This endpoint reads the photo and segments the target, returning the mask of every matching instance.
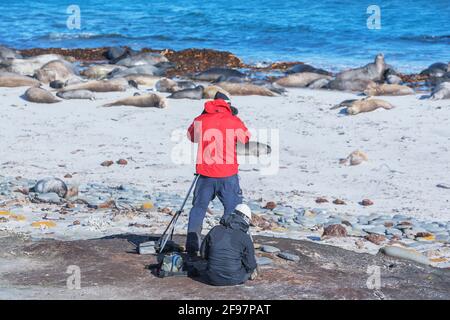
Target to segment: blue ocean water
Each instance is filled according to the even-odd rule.
[[[319,1],[303,0],[230,0],[226,1],[202,0],[51,0],[37,2],[33,0],[0,0],[0,43],[18,48],[47,47],[82,48],[104,46],[127,45],[137,48],[145,47],[181,49],[194,47],[199,48],[209,48],[231,51],[249,63],[293,60],[305,62],[335,70],[364,64],[372,60],[375,53],[384,52],[387,62],[404,71],[417,71],[435,61],[450,61],[450,0],[379,0],[381,29],[368,29],[367,24],[367,7],[377,2],[362,0],[346,1],[324,0]],[[80,29],[69,29],[66,23],[70,15],[66,9],[71,5],[78,5],[80,9]]]

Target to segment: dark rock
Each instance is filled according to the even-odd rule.
[[[119,165],[127,165],[128,163],[128,161],[124,159],[119,159],[116,163]]]
[[[110,160],[108,160],[103,162],[102,161],[101,166],[108,167],[114,164],[114,162]]]
[[[369,199],[364,199],[359,203],[363,206],[370,206],[374,204],[373,201],[372,201]]]
[[[322,236],[337,237],[346,237],[347,235],[347,231],[344,226],[343,226],[339,224],[332,224],[334,225],[330,225],[324,228],[324,231]]]
[[[385,241],[386,239],[386,237],[382,235],[373,233],[370,234],[366,236],[365,235],[365,239],[377,245],[379,245]]]
[[[333,202],[333,204],[340,205],[346,205],[345,201],[344,201],[340,199],[335,199]]]
[[[272,210],[276,208],[277,204],[275,202],[271,201],[269,202],[267,202],[265,206],[263,208]]]

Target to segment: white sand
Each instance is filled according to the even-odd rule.
[[[448,221],[450,217],[450,190],[435,187],[439,183],[450,184],[450,101],[419,100],[420,95],[382,98],[397,106],[392,110],[380,110],[354,116],[346,116],[328,108],[346,99],[358,97],[350,93],[302,89],[290,90],[286,97],[234,97],[233,104],[240,109],[240,116],[250,128],[279,129],[280,147],[272,145],[274,154],[279,154],[280,169],[277,174],[264,176],[257,171],[258,165],[241,165],[241,185],[247,198],[281,202],[297,206],[323,207],[336,212],[360,215],[374,213],[393,214],[398,213],[436,221]],[[182,100],[169,100],[169,109],[142,109],[131,107],[100,108],[99,106],[120,97],[129,96],[135,92],[98,94],[97,101],[74,100],[48,105],[30,103],[20,98],[27,88],[0,89],[0,175],[37,179],[46,176],[62,177],[68,173],[76,173],[71,181],[81,183],[91,182],[132,185],[150,192],[163,191],[184,195],[191,181],[194,165],[173,163],[171,155],[176,143],[170,140],[174,130],[181,130],[182,136],[194,117],[202,111],[204,101]],[[370,162],[357,166],[342,166],[338,161],[357,149],[367,152]],[[125,158],[130,162],[127,166],[101,167],[100,162]],[[375,204],[369,207],[363,207],[357,203],[365,198],[371,199]],[[314,200],[319,196],[326,196],[330,203],[318,205]],[[345,200],[348,205],[340,206],[331,203],[335,197]]]

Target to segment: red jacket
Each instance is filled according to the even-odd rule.
[[[238,167],[236,151],[236,143],[239,141],[244,144],[248,142],[250,137],[250,133],[242,121],[236,116],[232,115],[229,105],[223,99],[218,99],[206,102],[204,111],[200,116],[196,117],[188,130],[188,138],[193,142],[198,143],[197,161],[196,170],[198,174],[210,177],[228,177],[238,173]]]

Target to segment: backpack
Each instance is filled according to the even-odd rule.
[[[170,276],[187,276],[188,273],[185,267],[184,261],[181,255],[177,253],[171,253],[167,254],[158,256],[159,264],[157,271],[157,275],[162,278]]]

